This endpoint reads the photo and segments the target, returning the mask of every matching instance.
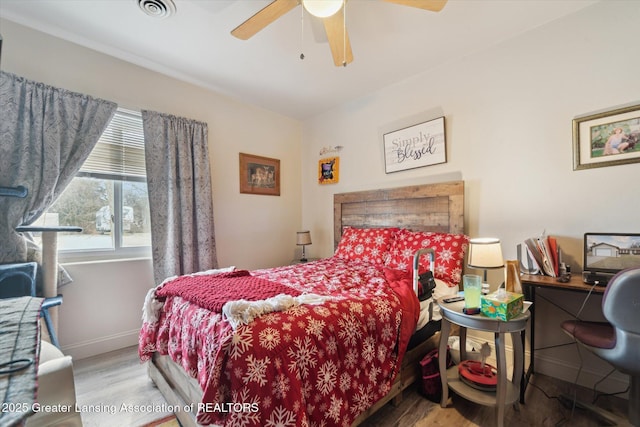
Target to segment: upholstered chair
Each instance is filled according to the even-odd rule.
[[[37,379],[36,401],[41,409],[27,419],[26,425],[30,427],[35,426],[42,426],[71,427],[82,426],[80,413],[76,411],[76,398],[72,362],[72,358],[65,355],[60,351],[58,341],[51,324],[48,308],[62,303],[62,296],[44,299],[41,306],[41,315],[45,322],[52,343],[41,339]],[[36,296],[36,287],[35,283],[37,267],[36,262],[21,263],[0,265],[0,298],[12,298],[24,296]]]
[[[49,426],[64,427],[82,427],[81,416],[76,407],[76,395],[71,356],[65,356],[57,347],[46,341],[41,341],[40,355],[37,376],[37,389],[36,400],[43,409],[27,419],[26,426],[31,427]],[[47,407],[57,408],[58,412],[50,410],[43,410]]]

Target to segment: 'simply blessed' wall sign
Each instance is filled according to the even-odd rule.
[[[384,134],[385,172],[388,173],[443,163],[446,163],[446,152],[444,116],[436,119]]]

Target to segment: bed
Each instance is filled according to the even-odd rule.
[[[141,329],[139,350],[142,360],[148,360],[149,375],[172,407],[182,426],[211,425],[358,425],[391,399],[400,399],[402,391],[418,379],[417,362],[431,348],[436,348],[439,326],[438,314],[430,310],[425,322],[423,308],[433,309],[432,299],[419,304],[413,293],[414,281],[410,263],[417,248],[430,241],[436,246],[435,274],[438,285],[435,296],[456,293],[468,239],[464,234],[464,185],[462,181],[338,194],[334,195],[334,236],[336,251],[332,257],[304,264],[252,271],[220,270],[172,278],[151,291],[145,303],[145,319]],[[198,290],[225,283],[219,295],[210,296]],[[239,298],[237,292],[247,292],[249,302]],[[431,261],[427,258],[419,268],[429,268]],[[192,287],[197,295],[185,292],[185,287]]]

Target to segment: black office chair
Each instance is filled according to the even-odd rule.
[[[630,375],[630,383],[628,415],[630,423],[634,426],[640,426],[640,268],[633,268],[618,273],[610,280],[605,290],[602,302],[603,313],[608,322],[591,322],[576,320],[570,320],[562,323],[562,329],[576,340],[576,342],[606,361],[621,372]]]
[[[25,263],[20,263],[4,264],[0,265],[0,298],[10,298],[26,296],[36,296],[36,285],[37,263],[33,262],[27,262]],[[41,306],[41,315],[45,322],[52,344],[59,348],[59,344],[48,308],[61,305],[63,300],[62,296],[58,295],[57,297],[45,298]]]

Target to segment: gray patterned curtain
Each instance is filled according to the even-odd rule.
[[[54,202],[73,178],[91,151],[116,110],[116,104],[111,102],[53,87],[4,72],[0,72],[0,110],[2,117],[0,121],[0,187],[26,186],[28,194],[25,198],[1,197],[0,203],[0,263],[23,262],[28,260],[26,238],[15,231],[16,226],[32,224]]]
[[[214,232],[213,203],[208,148],[208,131],[207,124],[179,117],[143,110],[142,114],[145,142],[145,150],[152,239],[152,249],[155,281],[158,285],[167,277],[192,273],[198,271],[217,268],[217,259]]]

